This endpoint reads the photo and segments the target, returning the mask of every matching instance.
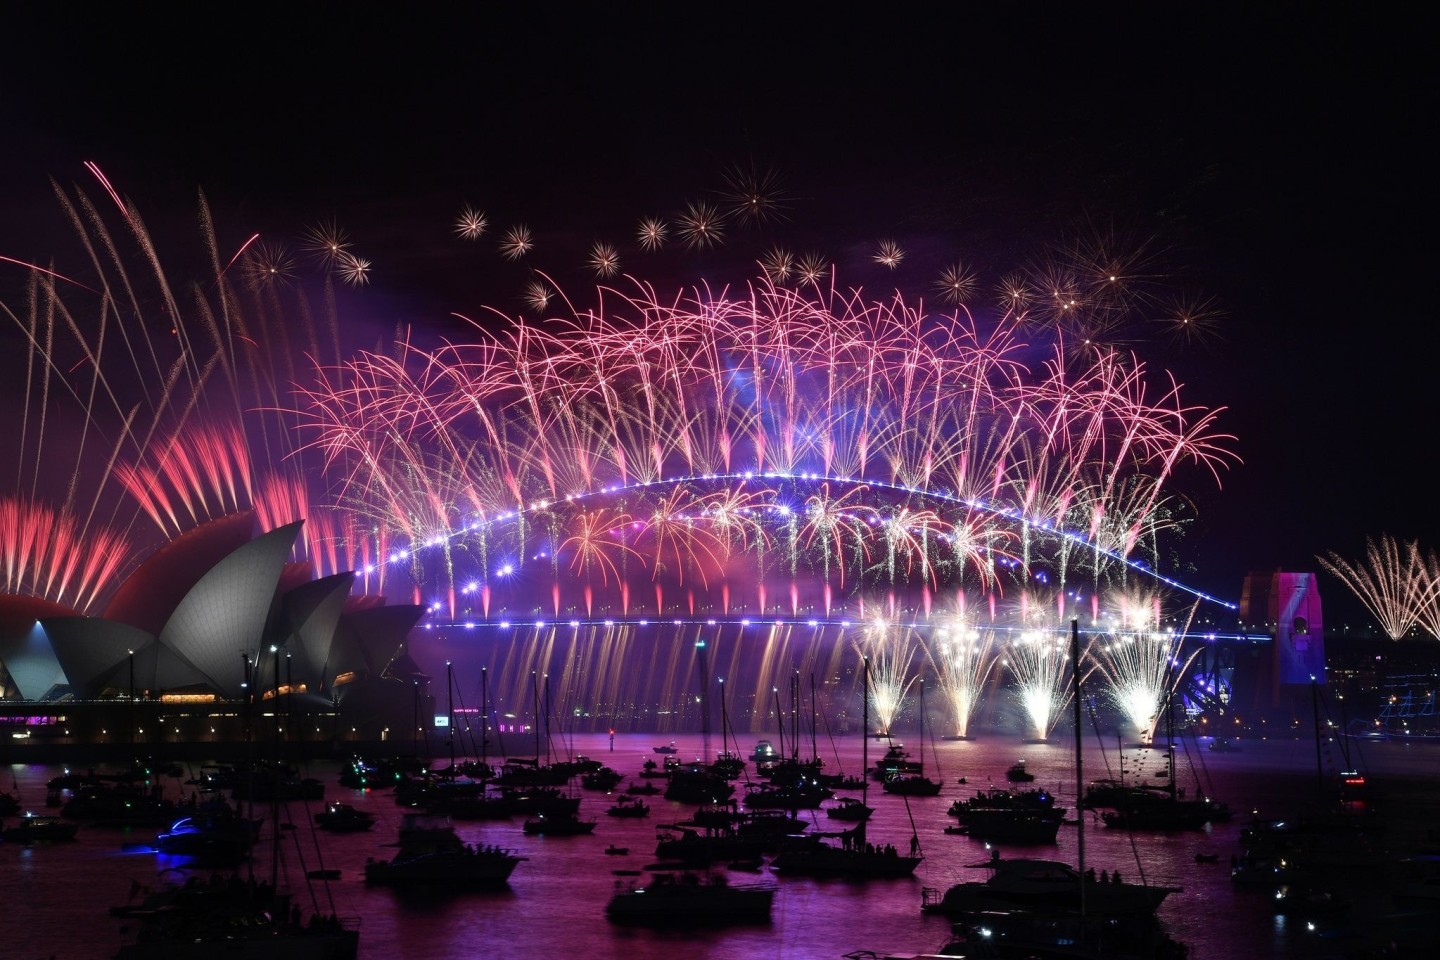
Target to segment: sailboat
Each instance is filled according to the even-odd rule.
[[[923,860],[919,852],[918,834],[912,836],[910,852],[904,854],[892,846],[876,845],[867,840],[865,819],[861,819],[856,826],[837,835],[812,835],[791,840],[783,846],[771,864],[773,871],[783,874],[842,877],[850,879],[893,878],[911,876]],[[870,677],[868,657],[863,659],[864,679],[864,718],[862,732],[864,763],[868,766]],[[868,781],[862,789],[862,806],[868,799]],[[826,839],[839,839],[839,845],[825,842]]]
[[[928,797],[937,796],[941,790],[941,783],[925,776],[922,772],[917,771],[912,773],[896,773],[886,778],[882,785],[884,792],[897,795],[920,797]],[[924,688],[922,679],[920,687],[920,709],[923,738],[928,739],[928,726],[924,703]],[[938,759],[936,765],[938,771]]]
[[[1207,823],[1227,821],[1232,817],[1227,805],[1203,795],[1191,798],[1184,798],[1178,789],[1175,765],[1175,743],[1173,717],[1173,694],[1168,694],[1165,701],[1168,746],[1166,768],[1162,773],[1165,783],[1163,789],[1145,788],[1123,791],[1112,798],[1111,808],[1102,812],[1101,819],[1108,827],[1149,830],[1203,830]]]

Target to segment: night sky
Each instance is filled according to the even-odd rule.
[[[1436,88],[1430,24],[1389,9],[1289,4],[1168,6],[1008,5],[1004,14],[971,5],[843,18],[839,7],[642,5],[528,6],[505,10],[433,4],[422,17],[409,5],[38,5],[6,12],[0,79],[0,255],[65,267],[75,255],[47,178],[100,192],[82,164],[93,159],[146,216],[172,272],[190,265],[197,189],[210,198],[223,248],[256,233],[286,241],[320,220],[336,219],[374,265],[372,285],[343,300],[357,343],[410,323],[417,331],[456,334],[452,312],[474,315],[490,304],[515,312],[529,270],[454,237],[453,221],[467,202],[486,209],[494,228],[523,220],[537,232],[533,263],[578,290],[588,283],[583,251],[598,238],[630,246],[641,215],[669,215],[721,187],[726,169],[774,170],[789,200],[789,221],[763,231],[738,231],[714,254],[629,255],[624,268],[658,284],[743,282],[771,239],[833,256],[841,280],[878,294],[896,285],[929,298],[939,267],[959,256],[991,278],[1050,243],[1099,231],[1146,242],[1173,288],[1211,298],[1223,315],[1215,341],[1182,349],[1162,338],[1134,345],[1154,371],[1173,369],[1191,401],[1217,407],[1244,463],[1227,472],[1220,491],[1202,477],[1187,485],[1200,514],[1183,545],[1186,581],[1235,600],[1247,570],[1315,570],[1317,552],[1360,557],[1367,537],[1386,534],[1440,548],[1434,485],[1434,159]],[[910,255],[893,275],[869,259],[878,239],[896,238]],[[18,303],[24,271],[0,262],[0,303]],[[1326,598],[1343,608],[1342,588],[1330,581]]]

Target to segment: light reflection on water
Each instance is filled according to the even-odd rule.
[[[506,890],[408,898],[361,882],[366,857],[388,858],[402,812],[386,790],[366,793],[339,787],[336,763],[313,764],[305,773],[325,779],[328,799],[344,799],[380,817],[373,833],[330,835],[306,828],[323,802],[291,803],[279,816],[301,829],[282,831],[285,873],[297,879],[318,865],[341,869],[341,880],[301,890],[306,907],[362,919],[361,960],[489,956],[620,958],[627,960],[670,960],[677,955],[740,958],[838,958],[850,950],[925,951],[945,941],[948,922],[920,914],[921,889],[985,876],[968,867],[989,857],[980,842],[944,834],[949,804],[992,786],[1005,786],[1004,770],[1019,759],[1073,811],[1075,784],[1073,747],[1063,743],[1027,744],[1000,736],[968,742],[943,742],[924,748],[928,774],[947,784],[939,797],[908,800],[871,790],[871,840],[907,850],[913,821],[926,859],[912,880],[857,883],[734,873],[731,882],[763,881],[779,884],[771,925],[751,928],[653,931],[612,927],[603,916],[617,869],[637,869],[652,861],[657,825],[683,819],[692,808],[648,796],[652,813],[642,820],[606,817],[607,797],[583,790],[582,816],[600,820],[594,835],[570,838],[526,837],[519,820],[457,824],[466,840],[509,847],[526,856]],[[1193,791],[1198,780],[1236,812],[1236,819],[1203,832],[1129,834],[1091,823],[1084,829],[1087,864],[1121,872],[1125,878],[1181,886],[1160,911],[1174,937],[1189,946],[1191,958],[1346,956],[1352,942],[1333,914],[1320,925],[1334,936],[1321,943],[1302,918],[1276,917],[1264,892],[1236,889],[1229,880],[1230,856],[1240,852],[1239,831],[1254,809],[1262,816],[1286,815],[1313,798],[1317,781],[1312,743],[1246,742],[1243,752],[1216,754],[1190,748],[1178,761],[1177,786]],[[86,825],[75,843],[26,849],[0,843],[0,884],[9,902],[0,915],[0,952],[17,960],[88,960],[112,955],[124,923],[106,912],[140,890],[188,874],[143,849],[154,829],[110,830]],[[1418,798],[1440,781],[1440,750],[1386,744],[1366,746],[1371,777],[1412,777],[1402,789]],[[574,736],[572,749],[612,766],[633,781],[661,738],[637,734],[609,737],[598,734]],[[59,767],[12,767],[14,788],[31,809],[43,807],[45,782]],[[1001,847],[1001,852],[1075,861],[1079,828],[1067,825],[1054,847]],[[829,769],[859,773],[862,744],[854,738],[820,749]],[[1390,909],[1358,870],[1348,897],[1353,917]],[[1087,743],[1086,779],[1117,774],[1117,760]],[[1161,755],[1132,753],[1125,766],[1149,776],[1164,766]],[[675,737],[682,759],[699,755],[701,737]],[[610,844],[631,849],[624,858],[603,854]],[[257,876],[269,877],[268,855],[254,866]],[[1196,853],[1219,855],[1216,863],[1196,863]],[[179,796],[180,782],[167,779],[167,796]],[[822,813],[811,831],[833,829]]]

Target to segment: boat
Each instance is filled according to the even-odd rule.
[[[245,818],[223,802],[210,808],[176,820],[167,831],[157,835],[154,844],[157,852],[167,855],[184,857],[219,864],[234,864],[245,858],[258,838],[263,820]]]
[[[895,775],[923,774],[923,762],[911,760],[909,754],[900,743],[891,742],[886,752],[870,772],[872,778],[883,783]]]
[[[604,854],[612,856],[624,856],[629,854],[629,848],[616,846],[612,843],[606,847]]]
[[[1239,752],[1243,749],[1229,738],[1223,737],[1215,737],[1209,745],[1209,750],[1213,752]]]
[[[970,865],[990,870],[990,876],[985,881],[968,881],[953,885],[942,892],[929,887],[922,891],[922,912],[960,918],[987,911],[1025,911],[1048,913],[1079,913],[1083,899],[1086,912],[1098,916],[1153,915],[1163,901],[1179,888],[1151,885],[1129,884],[1116,880],[1104,880],[1081,874],[1068,864],[1056,860],[1024,858],[1001,858],[997,849],[988,863]]]
[[[928,797],[937,796],[941,790],[941,783],[919,774],[893,776],[882,783],[882,788],[885,793],[897,795],[921,797]]]
[[[363,811],[348,804],[334,802],[329,804],[325,810],[315,815],[316,826],[321,829],[337,833],[362,832],[372,829],[376,821],[376,817],[367,811]]]
[[[25,844],[74,840],[78,832],[78,825],[59,817],[27,813],[16,822],[0,830],[0,838],[7,842]]]
[[[558,836],[575,836],[593,833],[597,824],[594,820],[581,820],[576,813],[555,812],[557,813],[541,813],[523,823],[523,832],[527,835]]]
[[[1053,794],[1043,790],[1011,790],[993,789],[978,791],[973,798],[954,802],[947,812],[959,821],[958,829],[946,831],[966,834],[976,839],[1009,844],[1047,844],[1055,842],[1067,808],[1055,806]]]
[[[617,799],[615,804],[607,809],[607,815],[619,818],[638,818],[648,816],[651,808],[642,800],[636,799],[626,795],[620,795]]]
[[[866,838],[865,822],[861,821],[854,828],[836,835],[815,834],[810,836],[793,838],[783,845],[772,861],[771,868],[778,874],[823,877],[838,877],[855,880],[866,879],[890,879],[912,876],[923,859],[918,852],[918,842],[912,837],[911,853],[903,853],[892,845],[869,843]],[[826,842],[827,837],[839,836],[839,845]]]
[[[750,761],[758,763],[773,763],[781,758],[769,739],[760,739],[749,757]]]
[[[965,818],[961,825],[970,838],[996,843],[1019,845],[1033,845],[1054,844],[1057,839],[1059,828],[1063,822],[1063,810],[1027,810],[1019,808],[978,810]]]
[[[774,846],[774,842],[762,836],[742,836],[728,829],[707,828],[703,831],[677,825],[658,835],[655,855],[663,860],[672,860],[695,866],[707,866],[711,863],[750,859],[760,856],[769,847]]]
[[[501,886],[507,883],[516,866],[527,858],[514,855],[510,850],[493,846],[476,846],[462,842],[447,818],[436,818],[420,814],[407,814],[401,827],[397,854],[389,861],[367,859],[364,875],[366,883],[399,887],[435,884],[482,886]]]
[[[873,809],[857,798],[851,797],[841,797],[837,802],[836,806],[825,808],[825,812],[828,818],[849,822],[856,822],[867,819],[874,813]]]
[[[112,909],[111,914],[125,917],[136,938],[120,947],[114,960],[212,960],[219,955],[231,960],[355,960],[358,953],[358,920],[315,914],[306,919],[298,902],[267,884],[233,878],[227,881],[218,877],[207,883],[193,877],[185,884],[148,897],[139,907]]]
[[[615,871],[618,878],[615,891],[606,907],[606,916],[611,922],[647,925],[679,925],[683,926],[770,923],[775,886],[758,884],[730,884],[724,874],[710,874],[657,872],[643,885],[635,881],[638,871]]]
[[[676,754],[678,751],[674,741],[672,741],[666,745],[655,746],[653,749],[654,753],[667,755]]]
[[[586,789],[609,793],[624,779],[624,775],[607,766],[581,775],[581,786]]]
[[[1026,768],[1026,761],[1022,759],[1018,761],[1006,770],[1005,776],[1007,781],[1012,782],[1032,782],[1036,779],[1034,774],[1030,773]]]
[[[845,954],[847,960],[943,960],[982,958],[986,960],[1184,960],[1189,951],[1168,936],[1160,922],[1153,915],[1122,918],[1016,910],[982,911],[953,924],[949,939],[933,953],[878,954],[864,950]]]
[[[824,801],[834,796],[834,791],[811,781],[786,785],[752,783],[748,787],[743,800],[746,806],[753,809],[778,809],[782,810],[819,809]]]

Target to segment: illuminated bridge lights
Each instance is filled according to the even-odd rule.
[[[1031,518],[1011,505],[990,503],[977,498],[962,498],[943,491],[926,489],[884,480],[868,480],[809,472],[772,472],[762,474],[763,478],[837,484],[900,492],[1017,521],[1065,539],[1075,545],[1201,600],[1233,610],[1238,609],[1238,604],[1226,601],[1153,570],[1143,561],[1126,557],[1093,543],[1083,533],[1057,528],[1050,519]],[[677,486],[690,483],[745,482],[756,477],[753,471],[689,475],[605,487],[600,490],[568,494],[565,501],[573,503],[659,486]],[[494,514],[493,518],[463,523],[459,529],[433,535],[414,548],[415,552],[445,546],[471,533],[476,533],[548,508],[552,502],[547,500]],[[411,549],[398,549],[389,555],[389,563],[397,566],[412,559]],[[769,510],[785,518],[794,515],[794,509],[780,502],[768,506]],[[514,564],[505,564],[495,571],[498,578],[516,574]],[[668,519],[693,523],[693,519],[681,514]],[[878,525],[882,518],[872,513],[870,525]],[[943,534],[936,538],[950,543],[951,538]],[[909,532],[920,532],[919,528],[909,527]],[[373,566],[367,566],[365,572],[373,573]]]

